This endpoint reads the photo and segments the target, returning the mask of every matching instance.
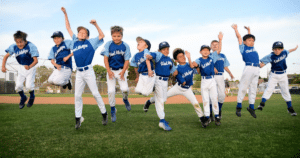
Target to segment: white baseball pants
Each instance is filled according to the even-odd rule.
[[[204,115],[207,117],[211,116],[210,115],[210,99],[212,104],[212,109],[215,115],[220,113],[219,112],[218,100],[217,91],[216,82],[214,78],[206,79],[202,78],[201,83],[201,92],[203,103]]]
[[[26,89],[30,91],[34,90],[35,86],[35,85],[34,81],[35,83],[36,67],[37,67],[36,65],[28,70],[25,69],[24,65],[20,65],[19,67],[18,74],[16,82],[16,86],[15,89],[18,93],[19,92],[23,90],[23,84],[26,79],[25,85]]]
[[[148,77],[150,76],[146,75],[139,74],[139,79],[136,87],[135,90],[136,93],[140,93],[145,96],[147,96],[151,94],[152,93],[155,82],[156,74],[155,76],[155,73],[153,77]]]
[[[48,80],[49,83],[59,86],[63,86],[67,84],[71,77],[72,72],[71,68],[65,67],[63,68],[60,69],[62,70],[55,69],[51,75],[50,76]]]

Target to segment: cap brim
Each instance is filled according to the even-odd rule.
[[[145,41],[142,37],[138,36],[136,39],[137,43],[138,42],[141,40]]]
[[[85,29],[87,32],[87,28],[83,27],[84,26],[79,26],[77,29],[78,33],[81,29]]]

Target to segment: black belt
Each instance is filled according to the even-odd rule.
[[[271,72],[277,74],[283,74],[287,71],[283,70],[285,71],[276,71],[272,70]]]
[[[258,63],[246,63],[246,67],[247,66],[260,67],[260,64]]]

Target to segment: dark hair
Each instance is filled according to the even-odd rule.
[[[123,28],[119,26],[112,26],[111,29],[111,35],[116,32],[119,32],[123,37]]]
[[[253,38],[255,42],[255,36],[251,34],[247,34],[243,37],[243,41],[245,41],[250,38]]]
[[[14,40],[18,39],[22,39],[23,41],[27,42],[26,37],[27,39],[27,34],[23,32],[18,30],[13,36],[14,36]]]
[[[219,41],[215,40],[214,39],[211,43],[211,44],[215,42],[219,43]]]
[[[179,48],[175,48],[177,49],[174,49],[173,54],[173,59],[176,60],[177,60],[177,58],[178,54],[182,53],[185,54],[183,49]]]

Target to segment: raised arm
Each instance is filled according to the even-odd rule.
[[[185,54],[188,59],[190,67],[193,68],[194,68],[194,66],[191,60],[190,53],[187,51],[185,51]]]
[[[4,72],[5,74],[6,70],[7,70],[5,64],[6,66],[7,58],[11,55],[8,53],[3,57],[2,66],[2,72]]]
[[[248,27],[246,26],[243,27],[248,31],[248,34],[251,34],[249,25]]]
[[[96,21],[97,20],[91,20],[90,23],[95,26],[99,34],[99,40],[103,39],[105,36],[101,29],[98,25]]]
[[[236,34],[237,40],[238,38],[239,45],[241,45],[243,41],[242,38],[237,29],[237,25],[235,24],[233,24],[232,27],[234,30]]]
[[[233,78],[234,80],[234,77],[228,67],[224,67],[224,70],[226,70],[230,76],[232,80]]]
[[[66,28],[68,32],[72,39],[73,36],[73,33],[71,29],[67,14],[66,10],[63,6],[61,9],[63,12],[65,16],[65,20]]]
[[[298,45],[294,48],[289,50],[288,49],[289,53],[291,53],[296,50],[297,50],[298,46]]]
[[[221,31],[218,36],[219,40],[219,47],[217,52],[219,55],[222,49],[222,44],[223,34]]]

